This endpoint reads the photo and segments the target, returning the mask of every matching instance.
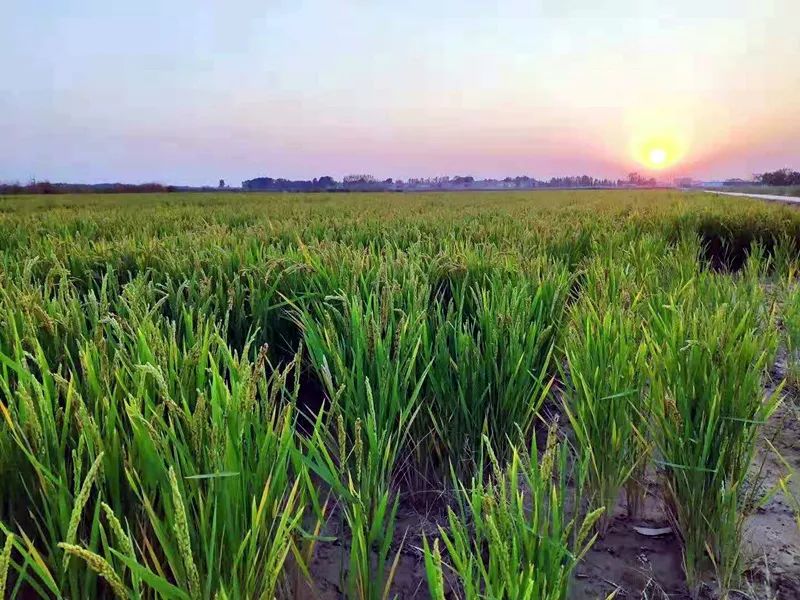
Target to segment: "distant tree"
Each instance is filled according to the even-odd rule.
[[[633,172],[628,175],[628,181],[620,181],[621,184],[628,185],[654,187],[658,184],[655,178],[646,178],[642,176],[637,172]]]
[[[221,189],[225,188],[225,183],[224,179],[221,179],[220,178],[218,187]]]
[[[22,186],[18,184],[0,185],[0,193],[7,194],[64,194],[69,193],[74,194],[97,193],[157,193],[170,191],[169,188],[157,183],[134,184],[112,183],[86,184],[58,183],[52,183],[48,181],[31,181],[28,185]]]
[[[343,178],[343,182],[346,184],[366,184],[375,183],[375,179],[372,175],[364,174],[355,174],[351,175],[348,175]]]
[[[783,186],[800,185],[800,172],[787,168],[756,175],[755,178],[758,183],[771,186]]]

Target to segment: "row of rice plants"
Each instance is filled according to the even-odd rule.
[[[259,503],[271,500],[273,518],[283,504],[299,513],[280,527],[268,568],[284,565],[290,547],[296,567],[303,570],[303,554],[295,540],[307,501],[317,518],[326,514],[308,481],[311,472],[321,475],[343,504],[352,542],[348,588],[353,596],[374,597],[376,575],[371,554],[376,543],[388,549],[398,497],[390,490],[396,454],[410,444],[406,432],[419,410],[415,402],[427,375],[416,355],[430,334],[427,303],[417,318],[407,318],[414,305],[402,292],[395,308],[386,293],[378,303],[369,284],[366,296],[334,297],[301,309],[302,297],[294,300],[290,309],[301,327],[307,352],[333,399],[332,410],[319,418],[310,443],[293,449],[296,395],[300,369],[296,362],[283,369],[268,369],[275,386],[264,389],[266,351],[252,359],[247,343],[239,355],[225,343],[224,325],[209,321],[184,304],[180,320],[168,319],[159,307],[169,301],[145,274],[120,286],[117,297],[108,272],[86,295],[61,277],[47,285],[8,290],[4,298],[7,317],[2,346],[7,444],[16,448],[9,456],[36,512],[26,515],[19,504],[11,502],[3,520],[20,556],[11,561],[18,575],[14,588],[72,595],[91,593],[99,574],[116,594],[139,594],[145,585],[160,593],[197,597],[229,592],[243,598],[257,591],[246,586],[268,584],[271,591],[280,583],[223,562],[222,557],[254,558],[222,543],[254,539],[252,519],[263,514]],[[394,286],[430,303],[427,286]],[[242,482],[243,474],[268,486],[262,495]],[[118,525],[133,528],[142,538],[109,534]],[[224,506],[225,521],[241,511],[242,525],[216,522]],[[486,361],[504,358],[496,340]],[[281,460],[266,452],[266,445],[281,448]],[[27,295],[31,304],[19,312],[18,300]],[[337,446],[327,444],[335,422]],[[168,523],[168,514],[178,518],[173,528]],[[266,436],[263,441],[250,439],[246,434]],[[246,433],[235,426],[244,418]],[[354,449],[342,460],[349,441]],[[298,486],[308,498],[298,501]],[[383,519],[388,532],[379,534]],[[286,380],[291,371],[295,388]],[[46,482],[59,488],[54,494]]]
[[[314,493],[303,470],[294,468],[296,444],[289,368],[264,376],[264,353],[253,362],[230,351],[216,326],[194,318],[195,341],[177,337],[173,324],[157,324],[151,315],[138,313],[141,319],[133,329],[110,320],[99,324],[109,347],[100,349],[89,340],[82,341],[76,370],[51,369],[35,337],[10,332],[14,355],[2,352],[4,437],[17,490],[4,492],[3,528],[14,548],[9,561],[16,575],[11,594],[35,592],[44,597],[93,597],[103,589],[120,598],[157,594],[165,597],[271,597],[286,581],[287,553],[303,555],[299,526],[306,513],[307,496]],[[98,575],[106,585],[98,589]]]
[[[464,216],[444,206],[420,206],[420,218],[386,208],[372,210],[395,221],[350,222],[352,232],[325,222],[313,206],[302,207],[263,243],[238,242],[237,235],[260,221],[257,213],[217,206],[208,216],[214,227],[168,240],[167,215],[181,214],[196,228],[196,215],[179,207],[153,209],[164,223],[125,224],[112,212],[91,228],[78,219],[53,238],[45,232],[3,256],[0,348],[3,424],[0,433],[4,486],[0,511],[8,557],[0,575],[12,596],[31,592],[54,597],[287,597],[308,583],[315,545],[327,542],[326,521],[340,520],[346,557],[340,585],[351,598],[390,597],[405,532],[396,532],[396,513],[403,498],[427,487],[448,487],[455,501],[438,539],[425,544],[431,595],[444,594],[445,579],[466,597],[565,597],[571,572],[597,532],[605,531],[619,490],[625,487],[632,509],[641,501],[640,477],[651,453],[665,481],[666,499],[685,549],[685,571],[693,586],[715,567],[723,589],[738,575],[740,523],[747,510],[744,484],[757,428],[775,405],[761,400],[761,378],[775,348],[774,328],[760,288],[758,262],[735,278],[701,270],[697,241],[661,238],[668,226],[648,207],[646,229],[597,231],[586,215],[574,218],[575,234],[555,234],[571,218],[560,214],[555,225],[543,227],[541,211],[519,225],[506,210],[523,211],[515,199],[477,202]],[[577,455],[552,432],[539,458],[533,435],[542,404],[551,400],[556,379]],[[297,399],[308,370],[323,386],[322,411],[312,412]],[[425,238],[438,228],[454,234],[437,243]],[[105,226],[128,240],[103,240]],[[527,238],[530,228],[546,234],[543,243]]]

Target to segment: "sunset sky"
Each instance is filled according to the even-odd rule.
[[[466,174],[482,177],[526,174],[541,178],[572,174],[618,177],[634,170],[648,172],[649,157],[666,155],[660,176],[687,175],[705,179],[739,176],[786,166],[800,169],[800,0],[624,0],[432,1],[174,0],[142,0],[124,3],[105,0],[7,0],[0,11],[0,180],[109,181],[214,184],[220,177],[237,186],[242,179],[263,175],[297,178],[367,172],[382,178]]]

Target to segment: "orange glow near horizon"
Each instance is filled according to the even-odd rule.
[[[648,170],[653,171],[664,171],[681,165],[687,157],[689,150],[689,127],[673,116],[675,115],[655,114],[639,115],[629,123],[629,128],[632,133],[630,140],[630,155],[638,163]]]
[[[685,151],[681,144],[674,138],[662,136],[657,138],[648,138],[634,141],[632,149],[633,158],[639,163],[648,169],[653,170],[663,170],[677,165],[685,155]]]

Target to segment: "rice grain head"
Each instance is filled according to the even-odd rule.
[[[199,600],[200,596],[200,590],[199,575],[192,554],[191,541],[186,513],[174,468],[170,466],[169,475],[170,483],[172,491],[174,515],[174,529],[180,554],[183,560],[186,573],[190,596],[194,600]]]
[[[68,526],[66,538],[66,545],[74,544],[76,539],[77,531],[84,508],[89,498],[94,481],[99,470],[101,469],[104,453],[100,452],[88,472],[80,490],[76,497]],[[67,569],[69,554],[64,554],[63,567],[65,571]]]
[[[5,598],[5,590],[7,579],[7,577],[11,562],[11,554],[13,546],[14,537],[12,534],[8,534],[6,538],[3,551],[0,555],[0,598]]]
[[[89,567],[101,577],[107,581],[111,587],[115,597],[125,600],[129,597],[128,591],[122,581],[109,563],[102,557],[97,554],[77,545],[64,543],[59,543],[58,547],[62,549],[66,556],[73,556],[86,562]]]

